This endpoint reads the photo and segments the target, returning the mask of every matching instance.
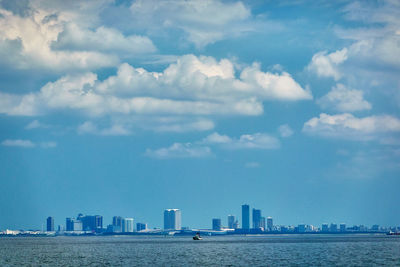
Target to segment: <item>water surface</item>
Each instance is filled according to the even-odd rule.
[[[194,241],[189,237],[135,236],[98,236],[76,237],[0,237],[0,266],[143,266],[147,265],[161,266],[261,266],[282,265],[319,266],[323,265],[364,266],[384,265],[391,266],[400,266],[400,237],[380,235],[269,235],[265,236],[231,236],[205,237],[200,241]]]

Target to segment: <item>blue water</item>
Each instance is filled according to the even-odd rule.
[[[147,266],[275,266],[374,266],[378,265],[395,266],[400,266],[400,236],[369,235],[278,235],[276,236],[241,236],[207,237],[200,241],[192,241],[191,237],[131,236],[47,237],[0,237],[0,266]]]

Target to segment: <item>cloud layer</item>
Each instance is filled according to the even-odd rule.
[[[54,82],[50,82],[43,86],[39,92],[22,95],[0,93],[0,114],[34,116],[60,110],[68,110],[79,113],[83,112],[88,116],[100,116],[116,114],[125,115],[241,115],[259,115],[263,113],[263,101],[272,100],[291,101],[312,99],[311,93],[305,90],[287,73],[276,74],[262,71],[257,63],[243,69],[238,78],[236,77],[233,63],[226,59],[218,61],[211,57],[185,55],[169,66],[162,72],[150,72],[142,68],[137,68],[125,63],[119,66],[117,74],[102,81],[98,79],[96,74],[90,72],[82,74],[67,75]],[[199,128],[212,129],[213,123],[204,121],[192,124],[192,128]],[[163,130],[168,131],[168,127]]]
[[[148,148],[145,153],[146,156],[160,159],[177,158],[186,158],[205,157],[213,155],[211,147],[217,147],[226,150],[264,150],[277,149],[280,147],[280,143],[279,139],[265,133],[246,134],[242,135],[238,138],[234,138],[214,132],[203,139],[203,140],[192,143],[175,143],[169,147],[161,148],[153,150]]]
[[[358,118],[348,113],[333,115],[322,113],[319,117],[315,117],[311,119],[304,124],[303,131],[308,134],[331,138],[347,139],[357,141],[365,141],[376,140],[382,143],[387,143],[387,141],[393,138],[398,139],[400,136],[400,119],[387,115],[371,116],[362,118]]]

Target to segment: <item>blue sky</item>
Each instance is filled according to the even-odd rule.
[[[400,215],[397,211],[400,166],[400,4],[396,1],[218,1],[61,1],[37,0],[16,2],[4,0],[0,2],[0,176],[2,192],[0,196],[0,228],[40,228],[47,216],[55,216],[56,225],[65,223],[65,217],[75,216],[79,213],[104,215],[105,225],[115,215],[134,217],[136,222],[146,222],[152,227],[162,227],[162,213],[165,208],[181,208],[184,227],[210,227],[212,218],[221,217],[224,225],[228,214],[240,215],[240,204],[262,209],[263,216],[272,216],[277,224],[315,224],[330,223],[399,225]]]

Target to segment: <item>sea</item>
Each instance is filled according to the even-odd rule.
[[[0,266],[400,266],[400,236],[375,235],[371,234],[341,235],[306,234],[292,235],[218,236],[204,236],[202,241],[194,241],[191,236],[67,236],[45,237],[0,237]]]

